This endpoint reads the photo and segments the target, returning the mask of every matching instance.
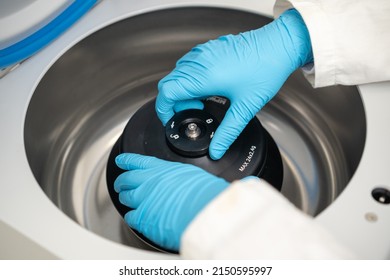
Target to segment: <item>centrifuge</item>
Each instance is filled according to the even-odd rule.
[[[156,98],[158,81],[173,69],[176,61],[195,45],[226,34],[234,34],[263,26],[272,20],[273,0],[255,1],[211,0],[203,1],[153,0],[143,1],[111,0],[93,1],[25,1],[0,11],[0,21],[14,27],[14,33],[1,30],[0,59],[8,59],[8,65],[2,69],[0,83],[0,128],[2,135],[0,142],[0,258],[120,259],[177,259],[180,255],[162,252],[146,243],[130,230],[113,204],[107,189],[106,172],[110,153],[131,118],[144,106]],[[390,165],[390,113],[387,107],[390,102],[390,81],[354,87],[339,86],[313,89],[298,70],[290,77],[277,96],[255,116],[272,138],[280,153],[283,175],[280,192],[301,210],[311,216],[362,259],[390,259],[390,173],[388,169]],[[141,118],[135,125],[142,128],[143,122]],[[37,16],[48,8],[46,16]]]

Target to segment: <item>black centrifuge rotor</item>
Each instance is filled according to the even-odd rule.
[[[123,216],[131,209],[119,202],[119,196],[114,189],[114,180],[125,171],[117,167],[115,163],[115,157],[122,153],[134,153],[151,156],[166,160],[192,164],[205,170],[230,182],[252,175],[264,179],[277,189],[281,189],[283,177],[283,167],[281,157],[276,144],[257,118],[253,118],[221,159],[216,161],[211,159],[208,154],[209,145],[229,106],[229,101],[224,98],[215,96],[204,101],[204,110],[192,109],[177,112],[164,128],[155,111],[155,99],[148,102],[135,113],[127,124],[122,135],[115,144],[110,154],[107,166],[107,183],[110,196],[117,210]],[[136,232],[141,239],[150,245],[162,251],[166,251],[145,238],[140,234]]]

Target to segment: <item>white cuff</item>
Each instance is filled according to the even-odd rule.
[[[265,181],[249,180],[235,182],[204,209],[187,228],[182,237],[180,254],[185,258],[192,259],[329,259],[352,258],[352,254],[342,246],[310,217],[300,211]]]
[[[308,72],[305,70],[303,71],[305,76],[314,87],[322,87],[336,84],[336,72],[335,53],[334,38],[333,36],[334,32],[332,26],[327,18],[327,14],[322,10],[319,1],[300,1],[292,0],[290,1],[282,0],[276,2],[274,9],[274,15],[277,17],[286,10],[290,8],[294,8],[298,10],[302,17],[309,31],[313,51],[314,63],[314,69]]]

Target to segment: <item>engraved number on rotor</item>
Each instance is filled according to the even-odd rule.
[[[170,138],[175,139],[176,140],[180,138],[181,137],[177,134],[170,134]]]

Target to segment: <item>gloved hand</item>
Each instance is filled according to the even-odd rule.
[[[161,247],[172,250],[179,250],[181,236],[188,225],[192,220],[203,208],[208,203],[228,186],[228,182],[192,165],[166,161],[152,157],[129,153],[116,156],[116,164],[121,168],[129,171],[121,174],[114,183],[115,191],[119,193],[119,199],[122,204],[134,209],[126,214],[124,218],[127,224]]]
[[[305,24],[299,13],[294,9],[285,12],[277,19],[262,28],[237,35],[227,35],[197,46],[178,61],[175,69],[158,83],[159,92],[156,103],[157,114],[164,125],[169,121],[176,111],[191,108],[202,109],[202,104],[199,100],[215,95],[224,96],[230,100],[231,105],[210,144],[209,153],[212,159],[220,159],[249,122],[262,107],[275,95],[292,72],[304,65],[313,61],[312,49],[309,34]]]

